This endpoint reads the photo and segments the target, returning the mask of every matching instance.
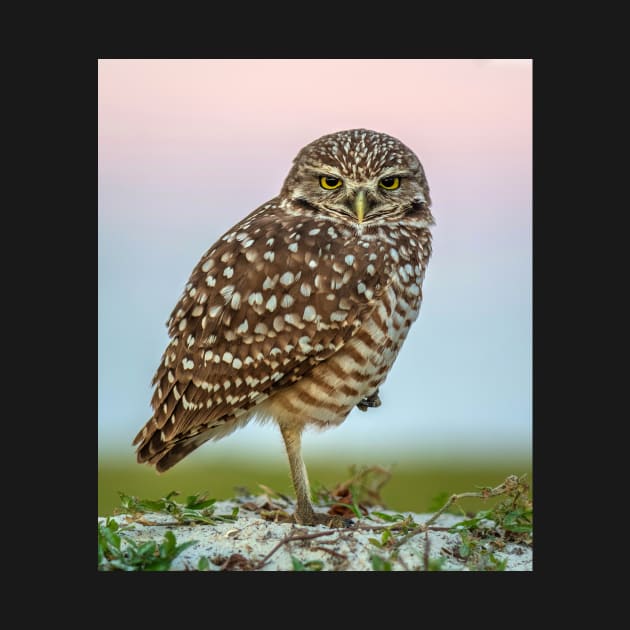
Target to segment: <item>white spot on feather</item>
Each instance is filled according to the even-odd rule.
[[[334,311],[330,316],[330,320],[333,321],[340,322],[345,320],[348,314],[347,312],[343,311]]]
[[[280,278],[280,283],[284,285],[285,286],[289,286],[294,280],[294,275],[291,271],[286,271]]]
[[[227,285],[221,289],[220,292],[222,296],[223,296],[227,303],[231,300],[232,294],[236,286],[232,285]]]
[[[263,290],[267,290],[272,289],[274,288],[277,281],[278,275],[277,273],[273,278],[266,276],[262,286]]]
[[[267,335],[268,329],[267,325],[261,322],[258,322],[254,330],[255,333],[263,335]]]
[[[233,310],[238,310],[240,306],[241,302],[241,295],[237,290],[232,296],[231,300],[230,305]]]
[[[303,319],[306,321],[310,322],[314,321],[317,315],[316,311],[314,307],[310,305],[309,305],[305,307],[303,315]]]

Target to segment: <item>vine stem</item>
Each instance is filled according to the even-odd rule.
[[[485,488],[477,492],[466,492],[458,494],[453,494],[440,509],[436,512],[426,521],[397,541],[396,547],[399,547],[412,537],[420,533],[426,532],[435,521],[455,502],[464,498],[478,498],[485,499],[510,493],[519,486],[519,478],[515,475],[510,475],[500,484],[494,488]]]

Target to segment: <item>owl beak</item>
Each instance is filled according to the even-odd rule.
[[[366,190],[360,189],[357,193],[354,201],[353,208],[356,215],[359,223],[363,223],[367,203]]]

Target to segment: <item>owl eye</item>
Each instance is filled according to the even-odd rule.
[[[319,181],[322,188],[329,190],[336,189],[342,185],[342,179],[330,176],[321,176]]]
[[[400,178],[396,176],[388,176],[390,177],[385,177],[380,180],[379,186],[387,190],[394,190],[400,187]]]

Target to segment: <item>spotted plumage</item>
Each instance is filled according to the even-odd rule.
[[[296,520],[307,525],[321,520],[313,511],[309,500],[308,481],[300,450],[301,431],[310,424],[323,428],[340,424],[356,405],[362,410],[380,405],[379,391],[421,306],[423,277],[431,251],[429,188],[421,165],[414,153],[389,135],[358,128],[325,136],[301,149],[278,197],[259,207],[223,235],[201,258],[168,322],[170,341],[154,377],[153,416],[136,437],[138,461],[154,464],[159,472],[167,470],[207,440],[222,438],[254,418],[277,421],[284,438],[297,497]]]

